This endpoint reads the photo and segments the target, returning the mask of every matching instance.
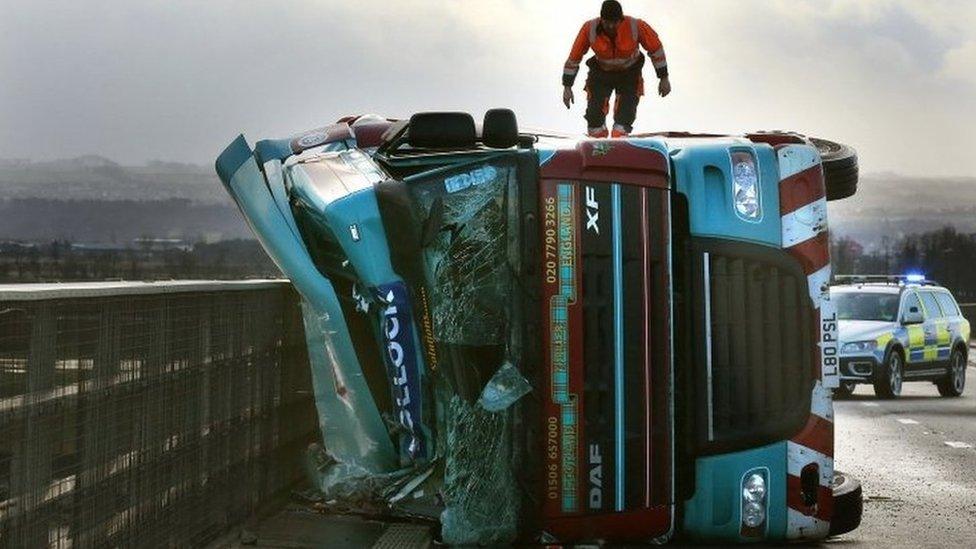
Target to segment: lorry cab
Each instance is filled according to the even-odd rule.
[[[832,390],[839,381],[836,315],[829,300],[825,170],[829,168],[816,144],[801,136],[783,133],[730,136],[650,134],[621,139],[587,139],[519,131],[513,112],[490,110],[480,126],[466,113],[420,113],[405,122],[358,116],[289,139],[258,142],[253,151],[241,137],[218,158],[217,171],[267,251],[305,299],[305,324],[323,444],[310,476],[323,493],[381,504],[393,515],[424,516],[439,522],[445,543],[662,541],[677,537],[727,542],[824,538],[834,515]],[[838,193],[853,192],[848,178]]]

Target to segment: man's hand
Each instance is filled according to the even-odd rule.
[[[574,101],[574,94],[571,87],[565,85],[563,95],[563,102],[567,109],[569,109],[571,105]]]
[[[671,91],[671,87],[670,82],[668,77],[663,77],[665,78],[660,79],[658,89],[660,97],[665,97],[669,95]]]

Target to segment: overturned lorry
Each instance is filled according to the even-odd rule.
[[[519,130],[513,112],[494,108],[479,125],[466,113],[418,113],[406,121],[359,115],[288,139],[257,141],[253,150],[241,135],[217,158],[217,171],[265,249],[303,297],[304,322],[322,439],[305,457],[314,486],[336,506],[437,523],[443,541],[452,544],[668,541],[677,538],[720,542],[815,539],[852,530],[861,520],[858,482],[833,470],[832,388],[839,384],[835,314],[830,302],[826,201],[855,193],[857,158],[849,147],[781,131],[733,136],[661,133],[618,139],[586,139]]]

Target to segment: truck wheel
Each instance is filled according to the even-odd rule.
[[[832,484],[833,498],[833,514],[830,524],[829,535],[834,536],[850,532],[857,528],[860,524],[863,510],[862,489],[860,482],[843,472],[835,471]]]
[[[839,386],[833,390],[834,397],[842,398],[850,396],[854,391],[856,387],[856,383],[849,381],[841,381]]]
[[[946,376],[937,382],[937,387],[941,396],[946,397],[958,397],[962,395],[964,390],[965,385],[966,367],[967,367],[965,354],[958,349],[954,349],[949,359],[950,371]]]
[[[809,138],[820,154],[823,168],[826,191],[826,199],[830,201],[843,199],[852,196],[856,193],[859,173],[858,162],[856,151],[850,146],[826,140],[815,138]]]
[[[896,349],[890,349],[888,353],[883,365],[875,374],[873,381],[875,394],[880,398],[887,399],[895,398],[899,396],[901,391],[903,378],[904,366],[904,362],[901,354]]]

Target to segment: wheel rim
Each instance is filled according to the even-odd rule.
[[[961,354],[957,353],[954,360],[953,367],[953,384],[954,388],[957,393],[962,393],[965,385],[966,364]]]
[[[902,387],[902,373],[900,357],[898,354],[892,354],[890,362],[890,387],[892,394],[899,395]]]

